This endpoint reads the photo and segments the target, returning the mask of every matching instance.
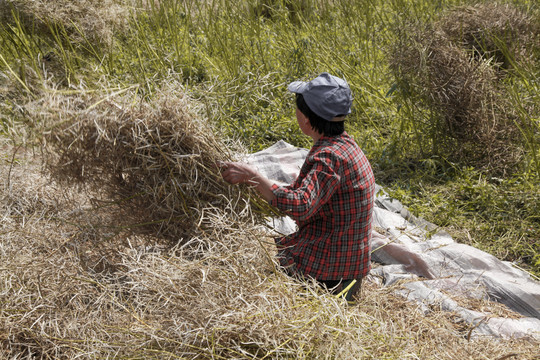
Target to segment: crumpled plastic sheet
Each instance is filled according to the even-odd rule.
[[[404,279],[398,294],[418,303],[419,309],[427,314],[434,307],[453,312],[471,326],[471,336],[487,335],[505,338],[529,338],[540,341],[540,282],[532,278],[530,274],[512,265],[474,247],[456,242],[445,232],[440,230],[434,225],[414,216],[398,201],[389,197],[381,187],[377,185],[373,222],[372,261],[376,263],[369,275],[369,279],[388,286]],[[265,176],[281,185],[294,181],[309,150],[295,147],[283,141],[279,141],[265,150],[249,155],[245,161],[255,166]],[[486,310],[480,311],[461,306],[454,300],[456,296],[463,298],[498,301],[522,316],[498,317]],[[290,234],[296,230],[296,224],[288,216],[269,220],[276,234]]]

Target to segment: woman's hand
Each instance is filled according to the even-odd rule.
[[[272,190],[273,182],[272,182],[261,174],[253,167],[247,164],[238,162],[221,162],[217,165],[220,167],[223,179],[231,184],[247,184],[256,188],[263,198],[269,202],[276,198]]]
[[[254,180],[260,175],[255,168],[247,164],[238,162],[220,162],[219,165],[222,171],[221,174],[225,181],[229,182],[231,184],[239,184],[243,183],[251,185],[256,185]]]

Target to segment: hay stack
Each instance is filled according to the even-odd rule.
[[[246,206],[250,192],[243,188],[231,187],[222,180],[216,163],[231,157],[224,143],[215,137],[213,129],[196,115],[194,103],[181,92],[168,90],[151,101],[141,101],[128,96],[100,99],[93,96],[50,96],[40,113],[40,128],[47,129],[43,132],[46,155],[46,165],[55,180],[63,184],[78,184],[94,192],[101,204],[112,203],[118,211],[116,220],[124,227],[146,229],[178,238],[187,238],[205,228],[208,213],[215,208],[239,212]],[[259,200],[255,199],[254,203],[265,205]]]
[[[540,36],[540,29],[534,19],[513,6],[487,3],[471,6],[459,7],[445,14],[441,20],[432,24],[408,26],[400,34],[400,41],[394,49],[391,58],[391,65],[405,97],[418,112],[420,118],[416,125],[435,155],[441,155],[449,160],[490,170],[495,174],[504,174],[519,163],[523,154],[520,133],[516,124],[519,120],[501,81],[503,77],[507,76],[516,64],[529,64],[534,58]]]
[[[477,59],[491,59],[492,66],[498,71],[511,70],[516,63],[535,62],[534,47],[538,48],[540,39],[540,24],[534,18],[515,6],[509,4],[489,3],[480,3],[473,6],[460,7],[450,12],[447,16],[443,17],[437,25],[451,41],[464,49],[472,52]]]
[[[12,14],[13,9],[23,25],[35,30],[39,33],[47,33],[51,30],[50,25],[65,29],[69,34],[74,34],[73,39],[79,39],[82,43],[89,41],[93,44],[108,44],[112,41],[113,33],[125,28],[130,14],[130,9],[129,5],[133,5],[134,1],[126,0],[80,0],[76,1],[66,0],[45,1],[41,0],[1,0],[0,5],[0,20],[10,23],[14,21]]]

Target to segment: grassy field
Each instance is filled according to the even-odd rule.
[[[0,342],[13,355],[60,358],[83,354],[88,357],[168,358],[348,358],[501,358],[513,352],[525,359],[535,344],[493,343],[488,339],[467,342],[468,328],[459,328],[447,314],[436,313],[426,319],[414,314],[412,307],[391,297],[390,290],[373,288],[361,305],[366,311],[343,314],[335,299],[303,288],[298,297],[298,285],[283,286],[284,279],[274,272],[268,246],[255,240],[257,214],[266,211],[257,199],[244,200],[211,177],[207,160],[184,164],[189,174],[185,184],[160,187],[159,182],[149,183],[152,204],[167,192],[208,195],[206,199],[167,199],[151,210],[153,214],[171,213],[182,232],[169,227],[164,240],[126,231],[165,223],[125,217],[127,207],[119,206],[112,219],[109,201],[98,179],[111,174],[125,154],[119,150],[113,136],[128,128],[139,148],[155,146],[162,138],[166,145],[144,155],[149,169],[177,138],[161,132],[156,140],[143,134],[167,128],[174,132],[208,128],[198,125],[181,130],[169,122],[177,98],[211,129],[210,149],[193,145],[202,156],[210,150],[228,158],[234,151],[257,152],[281,139],[308,148],[311,142],[296,127],[293,98],[285,89],[290,81],[310,78],[324,71],[346,78],[352,88],[355,104],[346,126],[370,159],[378,182],[417,215],[447,230],[458,241],[478,247],[540,276],[540,8],[535,0],[519,0],[484,4],[461,0],[434,1],[270,0],[244,1],[208,0],[117,0],[45,1],[0,0],[0,120],[2,139],[3,208],[6,216],[2,254],[18,270],[2,265],[1,271],[12,271],[3,294],[20,292],[20,297],[0,297],[4,313]],[[103,161],[110,167],[78,168],[81,183],[92,181],[93,194],[79,193],[72,179],[62,188],[41,184],[37,163],[51,155],[40,151],[50,144],[86,150],[63,164],[72,164],[81,159]],[[93,119],[106,145],[101,152],[86,147],[74,124]],[[217,206],[227,209],[220,192],[237,202],[227,210],[239,216],[227,224]],[[50,317],[53,301],[46,299],[47,285],[65,316]],[[70,280],[64,286],[60,277],[44,274],[39,268],[62,269]],[[186,247],[170,247],[171,238],[191,239]],[[114,128],[106,121],[110,116],[129,125]],[[205,182],[193,191],[186,183],[200,180],[204,174]],[[148,173],[133,172],[122,176],[125,182]],[[229,284],[239,291],[235,296],[218,284]],[[72,318],[76,312],[87,321],[83,326]],[[118,318],[108,317],[109,308],[122,314]],[[95,313],[87,313],[88,304],[95,304]],[[32,248],[32,239],[40,239],[38,247]]]
[[[417,2],[401,1],[336,2],[307,0],[296,2],[262,0],[257,2],[186,2],[176,1],[92,2],[86,7],[67,6],[60,0],[55,7],[38,7],[39,2],[9,1],[2,5],[6,22],[2,27],[0,68],[3,74],[2,123],[7,133],[11,122],[25,122],[13,109],[15,105],[35,100],[51,89],[83,89],[116,92],[135,87],[137,96],[152,98],[166,82],[180,81],[193,96],[204,105],[205,114],[226,138],[240,139],[251,151],[259,150],[282,138],[298,146],[310,147],[308,139],[302,136],[294,120],[292,98],[285,90],[286,83],[328,71],[348,79],[355,96],[355,105],[347,126],[368,155],[377,173],[378,181],[418,214],[439,225],[449,228],[456,238],[491,252],[505,260],[513,261],[537,274],[540,266],[538,251],[540,200],[539,183],[539,83],[538,49],[521,43],[534,61],[523,61],[511,53],[512,41],[499,46],[513,67],[499,76],[497,92],[508,101],[503,105],[514,110],[511,115],[504,114],[514,126],[503,125],[502,133],[519,132],[512,140],[493,139],[443,138],[447,129],[440,125],[441,114],[429,104],[422,106],[422,94],[412,86],[421,84],[392,70],[391,64],[401,60],[405,42],[426,26],[460,19],[451,10],[465,5],[464,1]],[[538,8],[533,1],[517,1],[513,8],[530,17],[528,31],[538,25]],[[478,159],[469,159],[496,141],[500,148],[489,149],[494,155]],[[457,99],[454,107],[469,106],[470,99]],[[447,150],[468,147],[472,147],[468,153],[460,154]],[[498,61],[493,51],[485,62],[489,64]],[[404,91],[403,81],[409,81],[409,89]],[[473,117],[471,121],[480,122],[485,120]],[[10,2],[17,11],[10,12]]]

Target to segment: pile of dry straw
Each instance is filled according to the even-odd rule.
[[[391,66],[413,108],[420,114],[417,126],[432,143],[426,142],[426,148],[431,147],[434,154],[446,156],[452,161],[465,162],[478,167],[504,174],[520,163],[523,153],[520,127],[525,128],[529,127],[520,119],[502,80],[507,77],[515,75],[516,68],[534,66],[540,47],[540,27],[537,19],[513,5],[487,2],[468,6],[458,7],[445,13],[439,21],[433,23],[404,26],[399,37],[400,41],[392,52]],[[530,107],[524,110],[533,116],[536,112],[534,103]],[[523,106],[529,106],[524,98]]]
[[[191,358],[195,359],[274,358],[499,358],[506,355],[526,359],[537,350],[537,343],[467,339],[471,329],[453,314],[435,309],[426,316],[393,294],[394,288],[383,288],[368,280],[358,304],[350,307],[311,284],[303,285],[289,279],[276,268],[272,240],[262,231],[248,191],[222,183],[214,162],[227,157],[227,147],[197,113],[195,103],[173,85],[152,101],[137,99],[130,89],[121,94],[89,95],[82,91],[69,96],[51,91],[38,102],[26,103],[24,113],[35,125],[45,150],[44,155],[33,156],[28,149],[14,147],[2,139],[0,246],[0,358]],[[37,158],[44,160],[53,180],[42,174]]]
[[[136,0],[57,0],[53,1],[37,0],[1,0],[0,5],[0,21],[12,22],[12,11],[17,12],[23,23],[28,22],[37,33],[49,32],[56,28],[58,32],[65,31],[75,35],[73,38],[83,43],[88,42],[92,44],[110,44],[115,31],[125,28],[130,14],[130,10],[135,8],[136,3],[140,2]]]
[[[183,237],[188,238],[212,225],[207,223],[208,214],[223,209],[239,214],[247,205],[246,200],[251,192],[241,188],[227,186],[221,179],[218,162],[231,159],[227,148],[215,138],[213,129],[195,116],[190,102],[183,93],[169,89],[149,103],[128,97],[115,99],[96,99],[78,96],[53,100],[46,113],[41,112],[37,121],[44,130],[42,134],[45,145],[47,166],[54,179],[62,184],[78,184],[96,193],[100,193],[106,203],[111,203],[119,212],[113,222],[131,228],[136,227],[176,238]],[[255,197],[252,202],[264,210],[264,203]]]

